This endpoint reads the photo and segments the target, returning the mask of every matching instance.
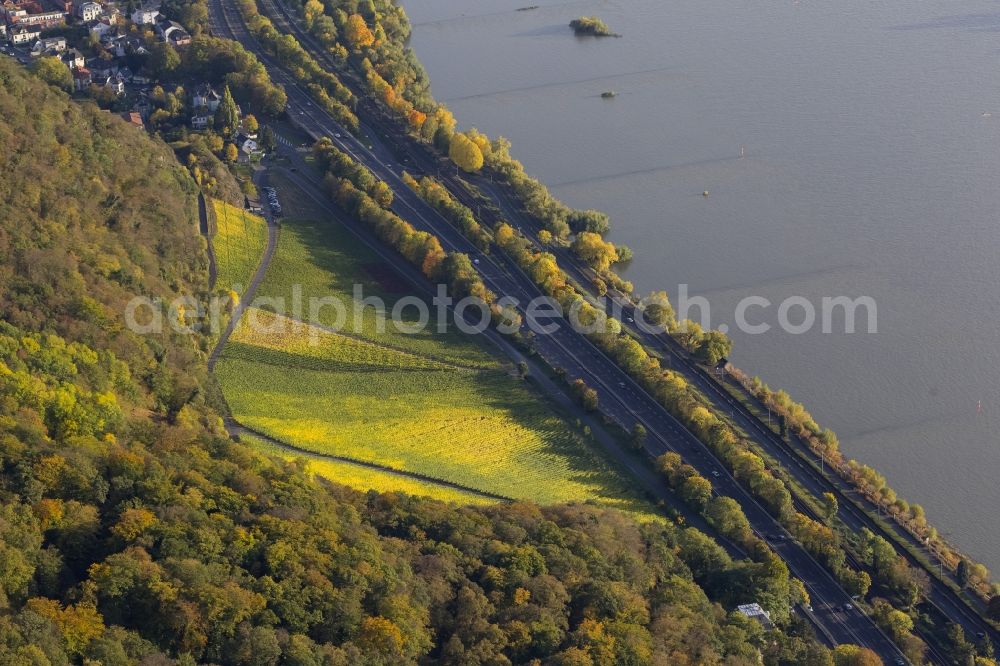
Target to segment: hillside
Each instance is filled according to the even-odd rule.
[[[205,364],[205,336],[169,333],[138,335],[122,325],[126,305],[134,297],[206,296],[206,248],[197,231],[195,186],[167,148],[111,115],[75,103],[4,61],[0,63],[0,99],[3,177],[0,222],[0,563],[0,664],[194,664],[398,664],[403,663],[722,664],[787,663],[832,664],[831,653],[798,633],[808,633],[797,621],[772,632],[728,609],[753,598],[774,605],[789,603],[787,570],[731,559],[719,546],[697,531],[659,522],[640,526],[620,513],[585,505],[542,508],[520,503],[475,508],[395,494],[361,493],[314,479],[300,465],[258,455],[226,437]],[[190,324],[191,311],[172,315]]]

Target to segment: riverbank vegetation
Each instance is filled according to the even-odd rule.
[[[263,48],[282,63],[294,77],[308,89],[313,99],[349,131],[356,132],[359,126],[358,120],[351,107],[355,96],[344,86],[335,74],[326,70],[290,35],[284,35],[275,29],[270,20],[259,12],[255,0],[238,0],[236,4],[250,32]]]

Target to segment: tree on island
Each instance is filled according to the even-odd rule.
[[[569,25],[577,36],[594,36],[598,37],[607,36],[620,37],[618,33],[613,33],[607,25],[603,21],[596,17],[592,16],[585,16],[572,20]]]

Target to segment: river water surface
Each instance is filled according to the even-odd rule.
[[[570,206],[605,210],[612,216],[612,240],[632,246],[636,258],[624,273],[641,292],[665,288],[675,299],[680,283],[710,300],[712,323],[733,326],[735,304],[748,294],[767,297],[775,306],[752,311],[751,320],[777,325],[777,304],[790,295],[805,296],[818,307],[823,296],[871,296],[877,302],[877,334],[867,334],[863,315],[855,335],[812,333],[794,335],[774,330],[758,336],[735,332],[734,363],[803,401],[820,423],[838,432],[844,452],[881,470],[901,496],[925,506],[930,520],[963,549],[1000,571],[1000,381],[1000,261],[1000,5],[994,2],[814,1],[631,0],[567,2],[539,0],[403,0],[414,26],[412,45],[429,72],[435,96],[453,110],[461,126],[510,138],[515,156]],[[622,38],[576,38],[566,24],[580,15],[598,15]],[[531,11],[515,11],[526,3],[543,5]]]

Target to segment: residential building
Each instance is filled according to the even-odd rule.
[[[79,50],[72,48],[65,51],[61,56],[62,62],[71,70],[86,66],[85,65],[85,60],[83,55]]]
[[[102,9],[101,5],[95,2],[84,2],[76,7],[76,15],[85,22],[96,20],[102,15]]]
[[[158,8],[141,8],[134,11],[131,16],[132,22],[138,25],[155,25],[157,22],[160,15]]]
[[[74,89],[77,91],[85,91],[88,89],[92,82],[91,72],[85,67],[74,70],[73,73]]]
[[[15,25],[10,28],[10,36],[11,40],[14,45],[21,45],[28,44],[39,38],[41,31],[41,27],[32,25]]]
[[[163,41],[174,46],[183,46],[191,43],[191,37],[183,27],[178,22],[167,20],[161,20],[156,25],[156,31]]]
[[[213,117],[205,114],[196,114],[191,117],[191,128],[197,130],[204,130],[210,127],[213,121]]]
[[[67,43],[65,37],[54,37],[52,38],[43,38],[38,40],[35,44],[31,52],[31,57],[38,57],[43,55],[50,56],[58,55],[67,49]]]
[[[144,128],[144,122],[142,117],[140,113],[134,111],[130,112],[122,113],[121,116],[125,121],[136,126],[140,128]]]
[[[208,83],[203,83],[196,89],[192,99],[192,106],[197,109],[203,107],[207,108],[210,112],[214,113],[218,108],[221,102],[221,97]]]

